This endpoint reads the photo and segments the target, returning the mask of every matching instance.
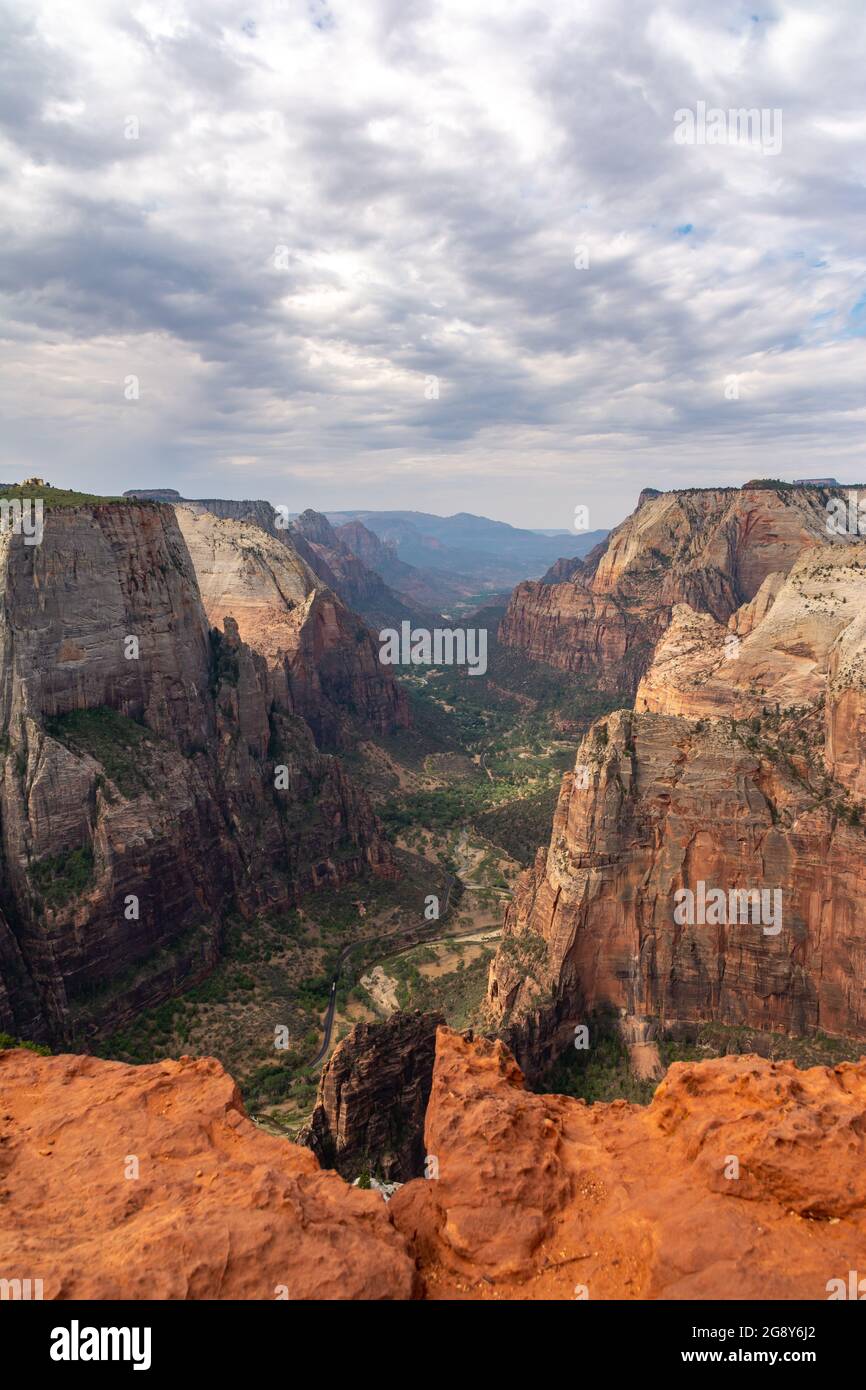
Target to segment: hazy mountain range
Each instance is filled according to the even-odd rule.
[[[310,509],[290,518],[291,529],[308,563],[348,604],[372,622],[410,616],[410,610],[428,615],[443,609],[467,612],[475,598],[500,593],[507,595],[521,580],[538,578],[559,560],[585,557],[608,533],[602,530],[579,533],[564,531],[539,532],[463,512],[450,517],[415,511],[352,511],[320,513]],[[175,489],[131,489],[124,495],[174,504],[183,501],[225,517],[249,517],[275,533],[278,529],[277,512],[270,502],[259,500],[207,500],[182,498]],[[370,581],[374,575],[391,591],[390,596]]]
[[[460,513],[447,517],[416,511],[357,511],[325,513],[335,526],[358,521],[392,548],[397,559],[424,570],[441,572],[454,579],[475,581],[479,591],[512,586],[524,578],[537,577],[559,558],[585,556],[608,532],[603,530],[580,533],[565,531],[539,531],[520,528],[482,516]]]

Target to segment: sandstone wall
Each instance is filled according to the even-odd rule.
[[[68,1039],[120,1021],[209,971],[218,955],[226,914],[289,905],[305,888],[341,881],[365,866],[390,873],[390,855],[370,807],[333,760],[318,751],[308,726],[296,713],[285,673],[272,674],[265,659],[243,644],[231,619],[223,632],[210,632],[190,556],[171,508],[131,502],[48,510],[39,547],[6,533],[0,552],[0,704],[2,727],[0,914],[0,1027],[20,1036]],[[286,767],[284,789],[275,786],[275,766]]]
[[[593,687],[632,696],[676,604],[685,604],[725,625],[737,608],[755,597],[769,574],[786,574],[804,549],[833,540],[845,546],[849,537],[828,537],[826,506],[832,489],[694,489],[649,496],[573,574],[567,566],[549,576],[568,575],[562,582],[527,582],[516,587],[500,629],[500,639],[535,659],[577,674]]]
[[[866,1038],[866,881],[863,828],[844,820],[783,761],[772,761],[720,721],[703,724],[668,716],[620,712],[596,724],[583,741],[576,764],[587,772],[565,777],[548,848],[524,877],[506,916],[504,940],[491,966],[489,1000],[494,1021],[509,1033],[522,1060],[535,1071],[568,1043],[574,1027],[599,1009],[663,1021],[704,1020],[801,1033],[816,1031]],[[683,887],[695,890],[700,879],[709,887],[782,890],[782,931],[772,935],[753,923],[677,925],[674,893]]]

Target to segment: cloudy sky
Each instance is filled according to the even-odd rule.
[[[363,507],[477,512],[525,525],[569,527],[576,505],[588,505],[592,527],[616,523],[632,506],[640,489],[830,473],[847,480],[866,478],[866,102],[866,28],[862,0],[763,5],[627,0],[178,0],[138,4],[133,0],[0,0],[0,479],[39,474],[52,482],[114,493],[130,486],[176,486],[185,496],[263,496],[294,509]],[[675,132],[701,101],[711,109],[762,108],[779,152],[728,125],[718,144],[677,142]]]

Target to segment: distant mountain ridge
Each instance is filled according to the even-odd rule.
[[[584,556],[609,534],[604,530],[572,534],[565,531],[551,534],[512,526],[507,523],[468,513],[459,513],[446,517],[424,512],[356,510],[326,514],[337,527],[347,523],[360,522],[383,541],[393,545],[398,559],[423,570],[443,573],[475,584],[478,590],[507,587],[527,578],[537,578],[560,559]]]
[[[529,530],[465,512],[446,517],[426,512],[357,510],[321,513],[310,508],[290,519],[289,526],[276,527],[276,508],[264,500],[185,499],[174,489],[131,489],[125,496],[208,510],[223,519],[251,520],[284,540],[289,536],[307,563],[346,603],[374,626],[391,625],[404,619],[431,621],[442,611],[456,617],[473,609],[481,596],[510,590],[523,580],[541,577],[556,564],[571,564],[590,553],[609,533],[603,530],[580,533]]]

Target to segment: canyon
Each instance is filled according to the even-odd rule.
[[[784,491],[747,487],[736,499],[726,494],[653,495],[611,538],[609,551],[595,556],[592,584],[634,594],[663,548],[672,558],[666,598],[692,590],[662,610],[665,623],[649,656],[630,671],[635,705],[594,724],[578,750],[574,772],[564,778],[548,848],[540,850],[507,912],[503,941],[491,969],[488,994],[491,1022],[508,1038],[530,1075],[538,1075],[567,1047],[576,1027],[606,1016],[657,1033],[702,1021],[796,1035],[866,1038],[866,912],[864,905],[862,798],[863,603],[866,598],[866,551],[858,538],[828,534],[824,488]],[[777,937],[750,923],[678,922],[673,914],[677,896],[701,883],[727,890],[778,890],[785,922]],[[648,632],[661,614],[639,601],[631,630]],[[545,586],[561,613],[579,579]],[[583,653],[602,651],[604,619],[597,614]],[[672,549],[686,515],[694,524]]]
[[[0,900],[0,1202],[0,1275],[39,1273],[51,1298],[818,1298],[855,1263],[866,1197],[860,1177],[866,1109],[866,936],[863,863],[866,712],[866,543],[826,528],[833,487],[645,490],[634,513],[586,556],[558,559],[542,580],[519,583],[503,611],[488,680],[446,670],[394,679],[367,624],[429,599],[396,550],[353,517],[340,526],[309,510],[287,525],[269,502],[186,501],[172,494],[99,500],[47,494],[42,545],[0,536],[2,753]],[[611,1032],[643,1058],[647,1105],[547,1093],[583,1030],[600,1054]],[[852,1060],[809,1068],[753,1054],[663,1063],[704,1026],[844,1046]],[[435,868],[449,923],[439,944],[468,940],[476,892],[503,921],[447,992],[421,916]],[[210,982],[196,1019],[199,1055],[138,1053],[130,1028]],[[249,1118],[236,1081],[200,1044],[247,1019],[261,1045],[241,1079],[260,1098],[298,1098]],[[780,931],[674,906],[703,889],[778,894]],[[377,950],[393,956],[385,1017],[363,982],[376,977]],[[323,997],[340,1022],[317,1072]],[[32,1223],[28,1191],[38,1180],[51,1221]],[[274,1060],[274,1025],[290,1038],[290,1061]],[[502,849],[531,801],[515,844],[524,872]],[[228,952],[234,993],[216,982]],[[345,986],[347,947],[363,946]]]
[[[391,852],[368,801],[331,754],[321,749],[303,711],[336,738],[348,718],[406,722],[405,698],[376,665],[369,632],[319,587],[289,549],[237,521],[184,517],[216,624],[212,626],[178,518],[171,506],[144,500],[52,506],[48,491],[43,544],[31,548],[9,531],[0,538],[0,657],[4,768],[0,794],[3,868],[0,908],[0,1029],[37,1040],[70,1041],[119,1023],[207,974],[219,955],[226,919],[289,906],[305,889],[342,882],[360,872],[393,873]],[[242,640],[239,625],[255,631],[259,651]]]
[[[346,537],[339,534],[325,516],[310,509],[291,520],[285,505],[278,508],[263,499],[185,499],[174,489],[132,489],[124,497],[160,502],[197,515],[208,514],[222,520],[250,524],[286,545],[290,552],[289,564],[297,569],[299,559],[322,585],[338,596],[342,603],[375,627],[414,616],[416,609],[406,604],[400,594],[386,584],[378,570],[365,562],[365,556],[381,559],[388,554],[373,534],[360,525],[342,529]],[[351,549],[344,538],[349,537],[357,549]],[[411,567],[404,566],[407,575],[411,576]]]

